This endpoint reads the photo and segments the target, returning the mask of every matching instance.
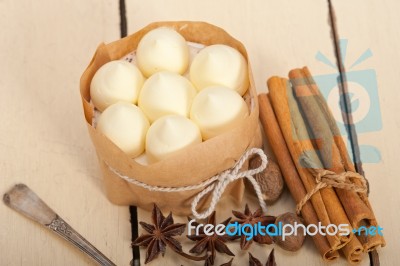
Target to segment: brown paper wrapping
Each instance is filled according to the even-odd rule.
[[[93,76],[100,66],[112,60],[119,59],[130,52],[134,51],[143,35],[152,29],[163,26],[174,28],[188,41],[209,45],[214,44],[226,44],[240,51],[247,60],[247,52],[242,44],[220,28],[204,22],[161,22],[153,23],[132,35],[109,44],[101,44],[80,80],[80,89],[84,112],[89,133],[96,150],[103,176],[106,194],[110,201],[119,205],[134,205],[150,210],[154,202],[162,209],[169,210],[179,215],[190,215],[190,204],[194,197],[201,189],[182,192],[153,192],[127,182],[110,170],[109,166],[117,170],[120,174],[131,177],[148,185],[166,187],[178,187],[198,184],[219,173],[233,166],[236,162],[248,148],[261,146],[261,134],[258,122],[258,107],[257,96],[251,72],[249,65],[249,77],[250,83],[249,88],[244,97],[249,106],[250,113],[248,118],[234,129],[197,145],[176,153],[162,161],[145,166],[136,162],[95,129],[92,125],[92,121],[94,110],[90,102],[90,83]],[[237,180],[229,185],[224,194],[232,196],[236,201],[240,202],[244,192],[243,180]],[[210,198],[206,196],[200,205],[200,210]]]

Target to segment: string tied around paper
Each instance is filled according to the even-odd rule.
[[[261,172],[266,168],[268,161],[267,157],[261,148],[251,148],[246,151],[235,164],[232,168],[226,170],[200,183],[195,185],[176,187],[169,187],[153,186],[137,180],[133,178],[123,175],[106,163],[109,169],[118,176],[129,183],[146,189],[150,191],[164,192],[168,193],[195,190],[202,188],[205,188],[195,196],[191,204],[191,209],[192,213],[196,219],[202,219],[206,218],[214,211],[216,206],[227,186],[231,183],[242,178],[247,178],[253,186],[263,212],[266,213],[267,207],[265,202],[264,202],[260,186],[253,176]],[[257,168],[240,171],[245,162],[254,155],[258,155],[261,159],[261,165]],[[201,199],[210,192],[212,192],[212,196],[211,201],[207,209],[201,213],[197,212],[197,207]]]
[[[367,183],[364,177],[356,172],[350,171],[345,171],[341,173],[336,173],[332,171],[326,169],[316,168],[308,168],[315,178],[316,184],[314,188],[305,195],[301,201],[297,204],[296,208],[296,212],[299,216],[303,207],[310,198],[316,193],[320,190],[327,187],[332,187],[336,188],[349,190],[360,193],[367,193],[368,189]],[[360,181],[360,185],[355,183],[356,180]]]

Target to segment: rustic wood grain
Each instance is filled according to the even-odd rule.
[[[20,1],[2,0],[0,4],[2,32],[0,60],[0,122],[0,191],[5,192],[14,184],[24,182],[37,192],[92,242],[118,265],[127,265],[131,259],[129,213],[128,208],[111,205],[104,196],[98,164],[85,127],[79,99],[78,86],[80,74],[89,61],[99,42],[119,39],[118,1]],[[323,1],[260,1],[185,1],[181,0],[163,1],[152,0],[144,1],[127,1],[128,35],[155,20],[203,20],[220,26],[244,43],[248,51],[258,91],[266,92],[265,80],[272,75],[285,76],[290,69],[307,65],[314,75],[332,74],[338,71],[314,59],[318,50],[334,62],[334,53],[329,28],[327,3]],[[398,10],[400,4],[393,0],[354,1],[334,0],[339,36],[349,40],[347,63],[352,63],[365,49],[370,48],[374,56],[353,69],[375,69],[377,78],[383,126],[381,130],[359,134],[359,143],[375,146],[381,152],[382,160],[376,164],[364,164],[364,170],[371,184],[370,198],[379,222],[384,228],[387,247],[379,251],[382,265],[390,265],[399,260],[396,238],[400,232],[395,221],[399,218],[396,209],[400,202],[396,191],[400,181],[396,180],[397,154],[400,147],[397,135],[400,125],[399,116],[394,114],[400,99],[396,89],[398,70],[395,65],[400,59],[400,38]],[[1,265],[94,265],[89,259],[40,227],[0,204],[0,233]],[[309,238],[300,252],[292,254],[276,248],[276,260],[279,265],[322,265],[322,260]],[[276,205],[269,207],[270,214],[279,214],[286,211],[294,211],[294,202],[286,191]],[[245,205],[237,206],[228,201],[219,204],[217,222],[228,216],[230,209],[240,210]],[[265,261],[272,246],[263,247],[254,245],[253,255]],[[238,250],[238,243],[230,247],[237,255],[234,266],[247,261],[248,254]],[[190,264],[166,253],[165,265]],[[150,216],[139,209],[139,219],[148,220]],[[254,208],[257,200],[248,196],[245,200]],[[230,258],[222,256],[218,263],[226,262]],[[343,259],[329,265],[342,265]],[[360,265],[369,265],[368,257]]]
[[[0,189],[1,195],[17,183],[25,183],[30,187],[57,212],[62,213],[64,220],[71,224],[108,257],[120,265],[128,265],[131,259],[129,213],[128,208],[113,205],[104,197],[98,163],[85,126],[79,93],[79,77],[89,62],[98,44],[103,41],[108,42],[119,38],[119,18],[117,1],[46,1],[19,1],[5,0],[0,2],[0,24],[2,28],[0,47],[0,120],[2,124],[0,128]],[[5,266],[24,265],[96,265],[91,260],[57,236],[51,234],[46,230],[0,203],[0,248],[2,252],[0,264]]]
[[[375,0],[366,2],[361,0],[351,1],[332,1],[335,7],[339,36],[348,40],[347,51],[344,64],[347,72],[369,70],[375,70],[379,99],[374,98],[370,101],[379,101],[382,124],[382,128],[373,130],[365,131],[359,124],[355,124],[360,145],[369,145],[376,148],[382,159],[377,163],[369,163],[364,160],[363,165],[364,172],[370,183],[370,200],[379,223],[384,228],[383,232],[387,243],[385,248],[378,250],[381,265],[395,265],[400,258],[398,250],[398,236],[400,232],[397,222],[399,218],[398,209],[400,202],[398,191],[400,181],[396,172],[398,167],[398,152],[400,145],[398,134],[400,127],[400,118],[397,113],[400,97],[397,87],[399,71],[396,66],[400,59],[400,28],[400,18],[397,13],[400,7],[400,2],[389,0],[379,1]],[[372,52],[372,56],[354,67],[350,67],[367,48]],[[361,157],[366,156],[361,148]],[[367,99],[359,98],[360,102]],[[369,121],[374,123],[379,121]]]

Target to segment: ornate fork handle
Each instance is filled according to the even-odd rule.
[[[3,196],[3,200],[6,205],[29,218],[50,229],[91,257],[102,266],[114,266],[116,265],[77,232],[55,212],[31,190],[25,184],[17,184]]]
[[[70,242],[82,251],[91,257],[101,265],[108,266],[115,266],[115,264],[106,257],[96,248],[76,231],[66,222],[60,217],[57,214],[50,224],[46,225],[47,227],[65,239]]]

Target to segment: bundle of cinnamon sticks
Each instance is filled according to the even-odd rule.
[[[307,67],[300,69],[295,69],[289,72],[289,78],[272,77],[267,82],[269,94],[259,94],[260,117],[264,130],[283,173],[287,186],[298,205],[298,209],[307,224],[327,226],[331,224],[347,226],[347,235],[338,231],[327,234],[317,234],[312,238],[323,258],[327,260],[333,260],[339,257],[339,250],[351,264],[360,262],[364,253],[385,245],[384,238],[379,234],[372,235],[353,233],[353,229],[357,230],[363,226],[367,229],[378,225],[366,193],[366,183],[363,177],[357,174],[347,152],[345,145],[335,121],[326,102],[311,75]]]

